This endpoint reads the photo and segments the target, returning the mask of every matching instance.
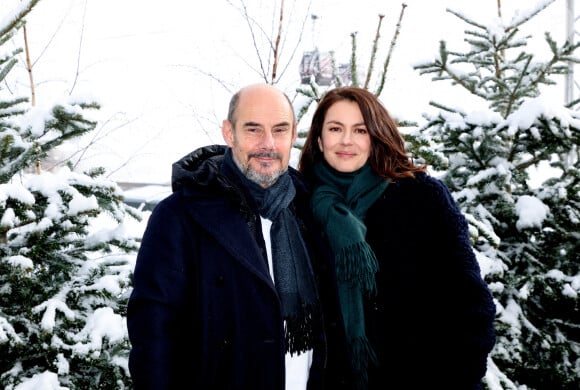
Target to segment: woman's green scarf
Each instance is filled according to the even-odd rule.
[[[319,162],[314,165],[314,172],[318,182],[311,200],[314,216],[323,226],[334,254],[336,263],[340,302],[347,336],[351,349],[354,368],[363,388],[367,381],[367,368],[370,362],[375,362],[376,358],[365,334],[365,325],[363,307],[363,294],[372,294],[376,291],[375,274],[378,269],[378,264],[375,254],[365,240],[366,228],[364,221],[365,215],[370,206],[381,196],[389,182],[376,174],[368,162],[363,167],[353,173],[344,173],[336,171],[325,162]]]

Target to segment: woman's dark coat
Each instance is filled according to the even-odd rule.
[[[128,304],[128,327],[131,344],[129,367],[135,389],[229,389],[284,390],[284,332],[279,300],[269,272],[259,216],[238,187],[218,174],[225,147],[218,145],[199,149],[173,165],[173,194],[158,204],[150,216],[137,259],[134,275],[134,288]],[[329,269],[329,264],[324,264],[320,239],[314,240],[307,193],[295,170],[288,168],[298,193],[291,206],[299,218],[316,269]],[[308,388],[321,388],[323,379],[322,373],[327,361],[327,348],[325,336],[319,326],[319,344],[315,349]],[[334,296],[334,287],[322,285],[320,289],[324,299]],[[321,280],[325,283],[334,283],[327,272]],[[329,314],[327,320],[332,321],[333,315]]]
[[[415,178],[398,179],[390,183],[378,201],[368,209],[365,220],[367,229],[366,239],[378,258],[380,271],[376,274],[377,294],[365,300],[366,334],[377,356],[379,365],[369,370],[369,389],[383,390],[396,389],[415,390],[434,389],[457,390],[481,389],[481,379],[485,375],[487,357],[495,342],[494,328],[495,306],[489,290],[480,274],[480,270],[470,243],[467,224],[447,188],[441,181],[425,174],[420,174]]]

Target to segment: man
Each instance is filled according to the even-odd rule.
[[[314,277],[317,269],[334,269],[325,262],[328,257],[312,229],[308,193],[296,170],[288,166],[292,147],[297,135],[297,125],[292,106],[286,95],[270,85],[258,84],[245,87],[232,97],[227,118],[222,125],[222,134],[228,146],[214,145],[197,150],[173,164],[172,183],[173,193],[156,207],[150,216],[137,259],[134,275],[134,288],[128,304],[128,330],[132,347],[129,360],[129,366],[135,389],[244,389],[263,390],[320,388],[327,359],[326,335],[323,331],[319,290],[333,298],[334,287],[319,287],[316,280],[331,280],[328,275]],[[329,314],[330,321],[341,322]]]

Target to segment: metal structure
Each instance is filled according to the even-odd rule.
[[[566,24],[567,38],[572,45],[575,41],[575,37],[578,33],[576,26],[576,22],[579,18],[575,13],[574,4],[576,0],[566,0]],[[576,83],[574,74],[574,70],[575,64],[570,61],[569,65],[569,72],[566,76],[565,81],[565,100],[566,104],[572,102],[575,98],[574,93],[575,89],[580,89],[580,86]]]
[[[317,84],[323,86],[328,86],[338,79],[344,84],[350,84],[350,68],[348,64],[336,64],[333,51],[325,51],[319,50],[317,42],[318,40],[317,36],[318,32],[316,28],[316,23],[320,16],[311,14],[312,26],[312,49],[303,53],[299,68],[301,84],[308,84],[313,81]]]

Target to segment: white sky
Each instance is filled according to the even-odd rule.
[[[243,85],[258,81],[256,53],[251,44],[249,29],[239,11],[240,0],[218,0],[203,3],[184,0],[169,0],[163,3],[132,0],[43,0],[28,18],[28,29],[38,102],[62,92],[92,96],[103,104],[101,129],[89,137],[96,145],[82,157],[87,165],[104,165],[111,173],[111,178],[120,181],[168,184],[172,162],[196,148],[209,143],[223,143],[219,130],[231,93]],[[450,45],[462,45],[463,31],[467,25],[445,10],[450,8],[484,22],[496,16],[496,0],[486,0],[475,3],[458,0],[407,0],[399,39],[390,64],[386,86],[381,97],[392,114],[396,117],[421,121],[421,113],[431,109],[427,103],[433,99],[448,103],[453,99],[466,99],[459,90],[442,82],[436,83],[412,69],[412,65],[435,56],[440,38],[448,41]],[[384,14],[381,35],[382,48],[377,56],[377,69],[382,67],[403,3],[375,0],[360,0],[355,3],[336,0],[297,0],[294,9],[287,8],[285,19],[292,21],[282,52],[281,68],[287,67],[279,84],[292,98],[299,83],[298,65],[302,52],[311,49],[314,36],[321,50],[335,50],[338,62],[348,62],[350,53],[350,34],[357,31],[360,68],[366,69],[372,40],[375,35],[379,13]],[[557,0],[535,19],[533,26],[552,31],[557,41],[565,40],[565,0]],[[263,28],[268,31],[275,27],[267,23],[279,16],[271,10],[272,0],[247,0],[248,12],[263,22]],[[545,0],[503,0],[503,15],[510,19],[520,10],[526,10]],[[546,49],[542,34],[538,34],[538,53]],[[554,89],[554,97],[563,101],[564,89]],[[60,157],[65,158],[78,147],[74,146]],[[19,85],[23,94],[30,93],[25,85]],[[20,0],[2,0],[8,4],[17,4]],[[298,45],[298,33],[301,29],[304,35]],[[318,16],[315,26],[309,14]],[[290,54],[296,47],[296,53],[290,61]],[[295,3],[287,0],[286,7]]]

